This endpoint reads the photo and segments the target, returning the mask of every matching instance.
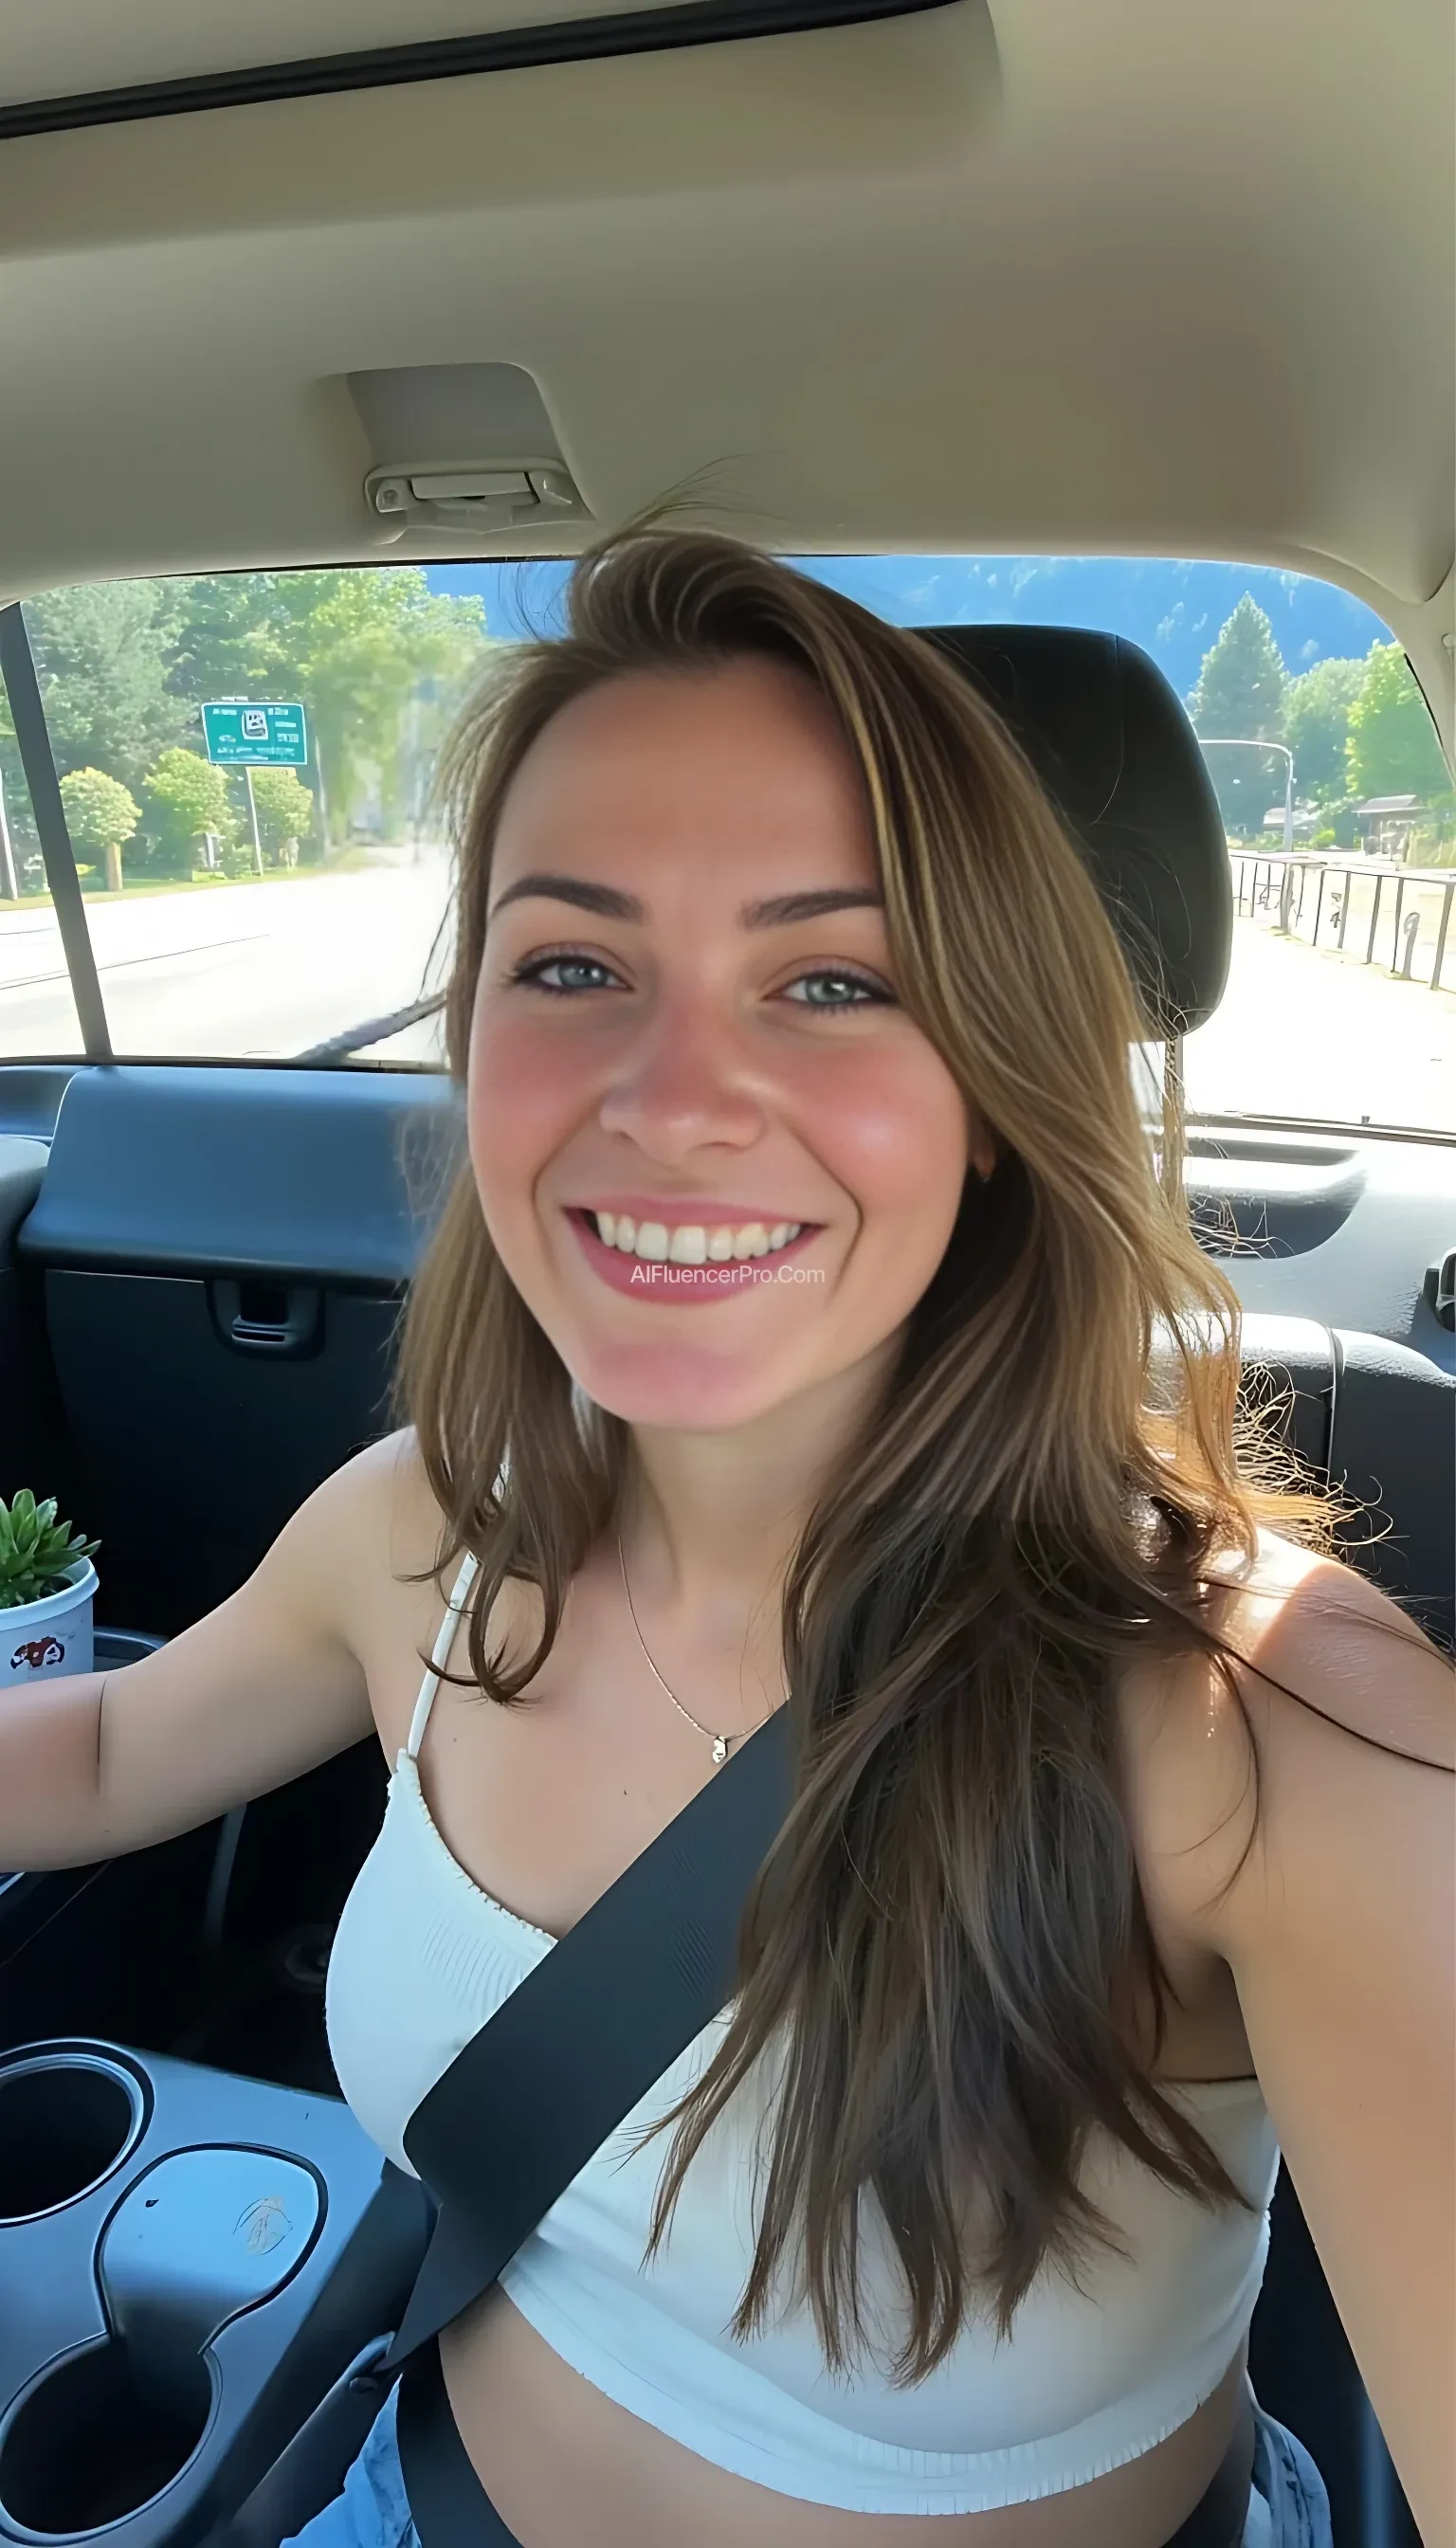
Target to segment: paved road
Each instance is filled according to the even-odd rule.
[[[115,1046],[122,1054],[273,1056],[294,1053],[357,1023],[399,1010],[441,979],[439,958],[425,983],[431,946],[447,909],[448,871],[442,851],[393,851],[365,871],[255,882],[87,906]],[[1421,1126],[1456,1134],[1456,994],[1392,979],[1378,967],[1274,937],[1261,922],[1238,921],[1230,988],[1217,1017],[1188,1044],[1189,1095],[1195,1108]],[[55,924],[47,909],[0,913],[0,1057],[77,1049],[75,1020]],[[372,1050],[371,1057],[434,1058],[439,1048],[432,1020]]]
[[[1456,1134],[1456,994],[1397,978],[1357,958],[1274,936],[1263,924],[1237,920],[1229,987],[1218,1012],[1187,1044],[1185,1058],[1190,1105],[1206,1112],[1240,1111],[1419,1127]]]
[[[447,860],[441,851],[424,849],[416,860],[406,849],[361,871],[249,882],[88,905],[88,918],[115,1050],[120,1054],[284,1056],[365,1022],[399,1010],[419,996],[448,898]],[[0,914],[0,1057],[76,1049],[76,1020],[56,925],[49,909]],[[437,962],[427,987],[443,979]]]

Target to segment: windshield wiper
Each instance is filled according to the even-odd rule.
[[[296,1054],[293,1058],[300,1064],[320,1064],[344,1059],[354,1052],[380,1042],[443,1009],[447,994],[440,990],[385,1016],[366,1021]]]

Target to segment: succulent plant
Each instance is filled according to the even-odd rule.
[[[51,1498],[39,1505],[31,1489],[19,1489],[8,1506],[0,1497],[0,1611],[30,1603],[66,1589],[67,1572],[101,1546],[99,1541],[73,1536],[70,1522],[56,1522],[57,1502]]]

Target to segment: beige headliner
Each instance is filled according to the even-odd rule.
[[[737,522],[789,549],[1103,551],[1262,560],[1336,579],[1368,599],[1407,642],[1450,745],[1456,487],[1456,44],[1450,0],[989,0],[956,4],[894,25],[261,106],[0,142],[0,587],[10,595],[72,580],[207,566],[481,554],[523,542],[415,537],[382,548],[360,496],[370,457],[341,381],[349,370],[398,365],[509,360],[535,375],[587,500],[607,521],[715,460]],[[13,98],[226,63],[236,9],[134,0],[120,32],[111,0],[0,0],[4,91]],[[400,34],[380,0],[268,1],[248,41],[291,22],[290,54]],[[520,22],[521,0],[440,0],[410,17],[410,37]]]

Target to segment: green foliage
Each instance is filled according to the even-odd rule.
[[[1323,830],[1327,830],[1332,845],[1353,851],[1361,846],[1360,828],[1356,816],[1357,797],[1337,794],[1321,800],[1321,810],[1324,816]]]
[[[142,783],[148,820],[160,829],[179,831],[190,841],[207,832],[226,833],[232,825],[225,771],[210,764],[202,755],[176,746],[163,754]]]
[[[287,840],[303,841],[312,827],[315,793],[301,782],[295,771],[287,768],[258,768],[251,775],[260,836],[264,847],[276,850]]]
[[[1260,739],[1283,740],[1284,702],[1289,682],[1267,616],[1245,592],[1205,658],[1198,682],[1186,704],[1199,735],[1240,739],[1241,744]],[[1245,748],[1222,750],[1212,743],[1205,754],[1228,831],[1240,837],[1253,837],[1260,831],[1264,810],[1283,793],[1285,765],[1279,753],[1263,759]]]
[[[143,781],[143,804],[146,833],[144,848],[131,863],[133,869],[155,875],[190,876],[197,860],[200,837],[208,831],[227,838],[232,823],[226,773],[193,752],[174,746],[162,754]]]
[[[25,608],[56,767],[62,774],[88,767],[111,773],[135,793],[160,750],[185,738],[187,710],[167,689],[167,673],[175,643],[180,589],[164,583],[132,582],[71,589],[41,595]]]
[[[1367,662],[1363,683],[1350,711],[1346,762],[1347,783],[1358,798],[1411,793],[1430,806],[1452,802],[1452,782],[1425,700],[1400,644],[1374,645]]]
[[[1291,682],[1285,694],[1283,739],[1294,754],[1296,782],[1299,794],[1326,803],[1347,793],[1345,757],[1351,708],[1361,689],[1367,670],[1364,660],[1327,658]]]
[[[68,1571],[97,1550],[102,1543],[73,1535],[70,1522],[56,1522],[57,1502],[52,1498],[38,1505],[32,1490],[19,1489],[8,1507],[0,1498],[0,1610],[36,1601],[66,1589]]]
[[[194,577],[173,588],[181,599],[167,673],[167,685],[193,717],[203,701],[233,696],[284,695],[282,669],[271,632],[280,611],[275,589],[281,578],[269,572]]]
[[[60,793],[73,850],[80,856],[101,857],[112,846],[119,848],[131,839],[140,819],[140,810],[127,788],[109,774],[88,766],[67,774],[60,781]]]
[[[389,826],[401,824],[433,747],[432,719],[423,712],[454,692],[478,662],[487,637],[479,596],[433,596],[420,567],[292,573],[275,579],[275,598],[282,615],[272,621],[274,643],[290,671],[292,688],[279,693],[303,698],[315,735],[315,765],[322,774],[324,836],[341,840],[368,776],[376,777]]]
[[[317,830],[342,840],[365,788],[378,791],[389,825],[401,825],[419,800],[445,719],[488,641],[480,597],[433,595],[421,567],[254,573],[136,582],[52,593],[26,605],[58,769],[89,766],[112,772],[136,791],[170,747],[198,744],[202,701],[225,696],[303,699],[310,729]],[[11,778],[11,759],[0,727],[0,765]]]
[[[258,870],[249,829],[236,833],[222,843],[220,857],[220,871],[226,877],[240,879],[255,876]]]
[[[38,846],[28,788],[21,764],[4,683],[0,681],[0,790],[3,794],[6,822],[18,869]]]

